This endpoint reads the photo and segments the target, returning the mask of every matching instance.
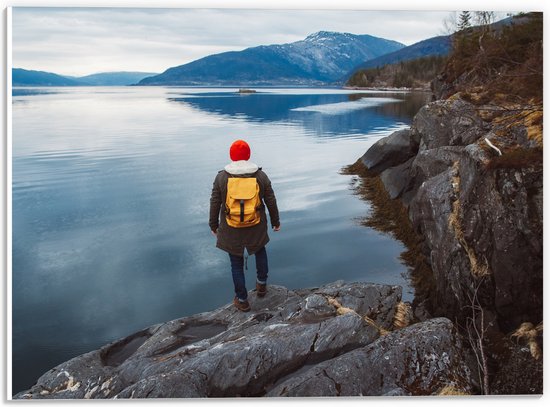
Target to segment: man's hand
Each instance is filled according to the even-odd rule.
[[[211,230],[211,232],[213,236],[217,236],[217,228],[215,231]]]
[[[280,231],[280,225],[276,226],[274,226],[273,229],[273,231],[277,232]]]

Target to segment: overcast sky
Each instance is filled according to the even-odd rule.
[[[121,71],[163,72],[170,67],[181,65],[211,54],[261,45],[289,43],[303,39],[310,34],[321,30],[368,34],[401,42],[408,45],[443,33],[443,21],[450,11],[372,11],[350,10],[348,5],[347,10],[278,10],[171,8],[158,9],[150,8],[78,8],[36,8],[14,7],[12,17],[12,67],[53,72],[66,75],[81,76],[98,72]]]

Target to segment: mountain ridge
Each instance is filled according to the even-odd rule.
[[[77,80],[53,73],[49,72],[32,70],[28,70],[21,68],[12,68],[12,86],[81,86]]]
[[[148,76],[155,75],[154,73],[125,71],[97,73],[80,77],[68,76],[45,71],[29,70],[21,68],[12,68],[12,86],[99,86],[122,86],[131,85]]]
[[[357,66],[346,75],[343,79],[345,83],[358,71],[370,68],[383,67],[383,66],[430,56],[445,56],[449,54],[452,48],[452,35],[441,35],[423,40],[401,49],[364,62]]]
[[[93,86],[121,86],[135,84],[145,77],[155,75],[157,73],[129,71],[116,71],[112,72],[105,72],[97,73],[76,78],[81,82],[85,82]]]
[[[138,85],[261,85],[283,84],[288,85],[325,85],[336,82],[346,73],[361,62],[404,47],[401,43],[365,34],[361,35],[323,31],[308,35],[305,39],[285,44],[261,45],[240,51],[231,51],[207,56],[191,62],[168,69],[160,75],[143,79]]]

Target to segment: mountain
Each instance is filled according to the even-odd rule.
[[[108,72],[104,73],[98,73],[76,78],[75,79],[82,83],[92,86],[122,86],[135,84],[144,78],[155,75],[157,73],[131,72]]]
[[[21,69],[22,68],[12,68],[12,86],[80,86],[78,80],[47,72]]]
[[[381,67],[391,64],[395,64],[399,62],[415,60],[421,58],[435,56],[445,56],[449,55],[452,49],[452,35],[440,36],[430,38],[416,43],[393,52],[385,54],[379,57],[367,60],[355,67],[343,78],[345,83],[355,73],[360,70]],[[513,17],[508,17],[498,21],[490,25],[493,30],[500,32],[506,27],[514,23],[519,24],[529,19],[524,14]]]
[[[321,31],[307,37],[303,40],[288,44],[261,46],[246,49],[242,51],[234,51],[211,55],[183,65],[171,68],[159,75],[143,79],[138,85],[306,85],[319,85],[331,83],[340,78],[360,63],[403,48],[403,44],[393,41],[366,35]]]
[[[156,73],[133,72],[115,72],[99,73],[81,77],[74,77],[64,76],[53,73],[41,71],[27,70],[19,68],[12,68],[12,86],[122,86],[134,84],[144,78],[155,74]]]
[[[424,40],[398,50],[373,59],[368,60],[360,65],[355,67],[349,76],[354,72],[360,69],[374,68],[403,61],[407,61],[429,56],[444,56],[450,53],[452,46],[451,36],[438,36]]]

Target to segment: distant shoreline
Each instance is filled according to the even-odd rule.
[[[342,89],[349,90],[358,90],[373,91],[396,92],[410,92],[414,91],[425,92],[431,92],[431,89],[427,88],[406,88],[384,87],[369,87],[347,86],[343,86]]]
[[[211,88],[234,89],[239,93],[255,93],[254,89],[246,88],[241,92],[241,88],[238,86],[224,85],[139,85],[135,84],[125,85],[77,85],[73,86],[69,85],[28,85],[14,84],[11,89],[53,88],[90,88],[113,87],[158,87],[181,88]],[[263,86],[255,86],[252,88],[261,89],[324,89],[347,90],[372,91],[387,92],[431,92],[430,88],[406,88],[384,87],[366,87],[344,86],[333,86],[329,85],[325,86],[317,86],[313,85],[309,86],[285,85],[265,85]]]

